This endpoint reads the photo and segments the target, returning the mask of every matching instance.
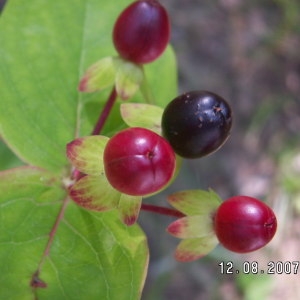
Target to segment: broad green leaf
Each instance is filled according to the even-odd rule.
[[[111,186],[107,180],[105,174],[98,175],[100,176],[95,176],[89,175],[85,176],[76,182],[70,189],[70,195],[73,200],[80,206],[86,209],[94,211],[104,211],[113,209],[117,207],[120,199],[121,193],[116,190]]]
[[[203,215],[190,216],[182,218],[181,218],[173,222],[168,226],[167,231],[178,238],[197,238],[205,236],[214,233],[213,228],[213,223],[212,216],[209,214],[205,214]]]
[[[197,238],[185,239],[180,242],[176,249],[175,254],[175,258],[179,261],[184,262],[188,262],[196,260],[201,258],[206,255],[210,252],[217,246],[218,242],[217,238],[214,234],[210,234],[212,235],[205,236],[201,238]]]
[[[153,105],[141,103],[122,103],[120,109],[122,118],[127,125],[131,127],[141,127],[146,128],[155,132],[158,134],[161,134],[161,121],[163,110],[161,107]]]
[[[116,55],[113,45],[111,35],[114,21],[124,7],[133,1],[127,0],[112,1],[108,0],[63,0],[58,2],[42,0],[21,1],[10,0],[0,18],[0,80],[1,84],[0,95],[0,133],[16,154],[25,162],[55,171],[61,171],[67,163],[65,152],[65,145],[76,137],[89,135],[108,96],[110,91],[105,91],[87,95],[77,92],[79,80],[90,65],[102,58]],[[174,56],[170,46],[165,53],[155,62],[145,66],[146,77],[157,104],[163,106],[176,96],[177,89],[177,74]],[[121,116],[108,120],[109,125],[105,127],[103,133],[110,132],[121,125]],[[135,102],[142,102],[143,98],[140,92],[131,100]],[[93,104],[97,109],[89,110],[86,106],[87,102]]]
[[[74,136],[76,125],[76,114],[78,103],[78,98],[76,89],[78,77],[79,60],[81,55],[82,41],[78,35],[82,36],[85,7],[85,1],[72,1],[72,6],[68,0],[57,3],[50,1],[21,1],[11,0],[7,5],[0,19],[0,80],[1,84],[0,119],[0,132],[3,137],[13,149],[24,161],[53,170],[59,169],[67,163],[63,147]]]
[[[168,196],[168,200],[170,204],[178,210],[182,212],[187,215],[200,215],[213,213],[217,208],[220,204],[220,198],[216,193],[211,190],[207,191],[203,190],[187,190],[183,191],[177,192]]]
[[[145,273],[148,262],[148,251],[145,236],[137,225],[129,227],[122,224],[116,211],[108,213],[92,213],[82,209],[66,198],[66,191],[61,188],[61,183],[49,173],[37,168],[24,167],[0,173],[0,233],[0,266],[1,270],[0,283],[1,299],[39,299],[43,300],[64,299],[104,299],[115,300],[139,299],[145,278]],[[49,252],[45,252],[50,233],[62,204],[64,197],[67,205],[65,212],[59,224]],[[34,275],[39,282],[40,288],[34,288],[30,286]]]
[[[67,144],[67,156],[70,161],[74,167],[85,174],[94,175],[101,175],[104,171],[103,158],[103,154],[105,146],[109,139],[104,136],[88,136],[86,137],[78,138],[71,142]]]

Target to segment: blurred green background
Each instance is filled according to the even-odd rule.
[[[296,0],[201,0],[160,0],[170,12],[172,27],[172,44],[178,57],[179,79],[179,92],[201,89],[210,90],[221,95],[231,103],[234,114],[234,124],[231,136],[224,146],[214,154],[202,159],[184,162],[181,174],[170,188],[158,196],[144,200],[148,202],[164,205],[167,193],[187,189],[214,189],[223,199],[240,194],[257,197],[268,203],[275,210],[278,220],[278,232],[270,244],[263,249],[246,255],[233,254],[219,246],[210,255],[193,263],[178,263],[173,259],[172,254],[179,240],[169,236],[164,230],[173,219],[142,212],[139,219],[141,225],[148,235],[151,256],[148,276],[142,300],[202,300],[211,299],[238,300],[243,299],[250,300],[265,299],[269,300],[286,299],[293,300],[300,299],[300,267],[297,274],[251,275],[242,274],[244,262],[257,262],[260,269],[267,271],[268,261],[285,262],[300,261],[300,69],[300,2]],[[22,164],[0,140],[0,169],[5,170]],[[219,263],[232,261],[235,268],[240,270],[240,274],[221,274]],[[0,0],[0,8],[4,1]]]
[[[241,194],[260,198],[273,208],[278,218],[278,230],[276,236],[266,248],[246,255],[233,254],[219,246],[209,256],[193,263],[177,263],[170,255],[180,240],[168,236],[161,228],[167,226],[173,219],[142,213],[140,221],[149,236],[151,259],[150,270],[143,299],[148,300],[183,300],[222,299],[226,300],[289,299],[293,300],[300,299],[300,270],[297,275],[287,274],[267,275],[221,274],[219,263],[232,261],[235,268],[242,270],[244,262],[257,261],[260,269],[266,270],[269,261],[279,262],[300,261],[300,62],[300,2],[296,0],[213,0],[183,0],[179,1],[163,0],[161,2],[170,10],[172,25],[172,44],[178,57],[179,79],[179,92],[201,89],[213,91],[221,95],[231,103],[234,114],[234,124],[230,138],[220,150],[208,157],[197,160],[185,161],[182,172],[176,181],[164,195],[146,201],[160,203],[165,203],[165,196],[170,192],[193,188],[207,189],[211,187],[225,199],[231,196]]]

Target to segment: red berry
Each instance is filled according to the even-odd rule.
[[[104,166],[106,175],[108,180],[113,187],[123,193],[131,195],[138,195],[142,196],[151,194],[158,191],[168,184],[174,175],[176,163],[175,162],[175,154],[171,147],[166,140],[157,134],[147,129],[135,127],[137,128],[129,128],[121,131],[112,137],[107,144],[104,151]]]
[[[254,198],[246,196],[235,196],[225,201],[219,206],[214,217],[214,229],[220,243],[226,248],[234,252],[243,253],[254,251],[266,245],[274,236],[277,228],[277,221],[274,212],[264,203]]]
[[[168,44],[170,36],[170,27],[168,15],[164,7],[160,3],[155,0],[141,0],[134,2],[123,11],[118,18],[115,24],[113,32],[113,41],[116,49],[120,55],[123,58],[139,64],[149,63],[162,54]]]

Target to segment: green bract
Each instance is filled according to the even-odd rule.
[[[175,252],[175,258],[180,261],[186,262],[195,260],[202,257],[214,249],[218,243],[213,227],[213,216],[220,203],[220,199],[218,195],[211,190],[207,191],[201,190],[187,190],[172,194],[168,198],[169,203],[179,211],[186,215],[186,217],[181,218],[171,223],[167,229],[168,232],[178,238],[184,239],[179,244]]]

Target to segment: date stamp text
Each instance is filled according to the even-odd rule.
[[[268,262],[266,266],[260,266],[257,261],[251,261],[253,262],[247,261],[243,262],[237,269],[232,261],[226,262],[220,262],[218,265],[220,269],[220,274],[269,274],[273,275],[278,274],[300,274],[300,261],[277,261],[279,262],[272,261]]]

